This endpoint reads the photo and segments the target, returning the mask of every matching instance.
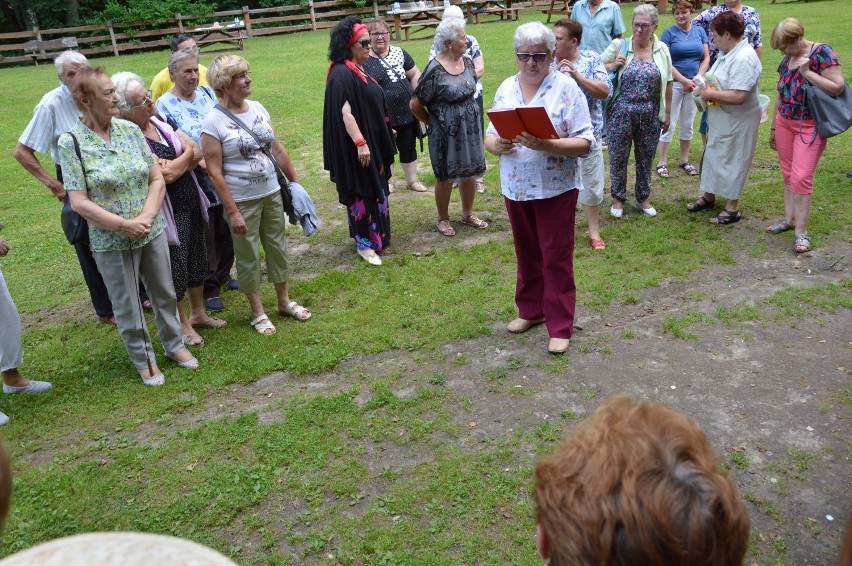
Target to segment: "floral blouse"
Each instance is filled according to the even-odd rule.
[[[785,56],[778,67],[779,79],[777,87],[780,101],[779,112],[783,118],[809,120],[813,118],[812,114],[807,104],[804,86],[806,82],[796,66],[791,69],[787,66],[790,60],[789,56]],[[840,65],[839,61],[833,49],[826,44],[821,44],[810,54],[809,65],[810,70],[820,74],[829,67]]]
[[[604,82],[607,86],[609,90],[608,98],[613,95],[613,86],[600,55],[593,51],[589,50],[580,50],[576,63],[576,68],[579,74],[587,79],[591,80]],[[602,137],[603,123],[602,100],[597,99],[580,87],[586,98],[590,114],[591,121],[595,136],[598,140]],[[554,60],[552,67],[558,70],[558,62]],[[597,140],[593,146],[599,144]]]
[[[709,41],[710,66],[714,63],[719,51],[718,45],[715,40],[715,34],[711,32],[710,27],[711,23],[715,16],[723,12],[731,10],[724,4],[710,7],[702,12],[692,20],[692,25],[701,27],[707,33]],[[740,14],[745,26],[744,35],[748,40],[749,44],[755,49],[762,47],[762,37],[760,19],[757,10],[749,6],[742,6],[742,10]]]
[[[576,157],[557,155],[531,149],[521,145],[516,145],[516,153],[500,155],[500,176],[503,196],[514,201],[525,201],[552,198],[570,190],[579,189],[582,185],[579,163]],[[594,144],[595,140],[586,99],[575,81],[558,72],[553,71],[543,79],[538,91],[529,104],[525,104],[518,77],[514,75],[503,81],[495,96],[494,108],[516,108],[520,106],[541,106],[545,108],[557,133],[563,138],[574,137],[586,139]],[[485,136],[498,136],[493,124],[489,125]]]
[[[148,174],[155,161],[140,129],[133,123],[115,118],[111,121],[110,143],[106,142],[79,120],[70,132],[59,137],[58,147],[65,189],[69,191],[88,191],[88,199],[112,213],[131,220],[140,214],[148,196]],[[93,252],[119,251],[142,247],[150,242],[164,230],[163,214],[158,214],[154,221],[149,235],[133,242],[122,234],[89,224],[90,246]],[[69,134],[74,134],[80,146],[82,164],[76,153],[73,140]]]

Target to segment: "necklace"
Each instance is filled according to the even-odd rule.
[[[690,37],[692,29],[692,26],[690,26],[689,31],[688,29],[685,33],[682,29],[678,28],[685,40],[688,40]]]

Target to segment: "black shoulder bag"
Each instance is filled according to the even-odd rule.
[[[75,211],[71,208],[70,198],[66,190],[63,206],[61,213],[61,224],[67,240],[72,245],[89,243],[89,234],[87,221]],[[73,134],[69,132],[74,144],[75,152],[80,162],[84,183],[88,190],[86,175],[79,144],[77,139]]]
[[[260,149],[271,161],[274,167],[279,185],[284,211],[289,216],[295,216],[292,193],[289,186],[289,181],[267,146],[263,144],[256,134],[231,112],[220,104],[218,104],[214,107],[233,120],[239,126],[252,136]]]

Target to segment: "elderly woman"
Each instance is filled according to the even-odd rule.
[[[327,75],[323,119],[323,146],[324,168],[329,171],[331,181],[336,185],[339,202],[347,207],[350,236],[354,239],[357,254],[371,265],[381,265],[381,258],[376,254],[389,244],[391,234],[388,204],[388,181],[392,173],[394,149],[384,92],[376,80],[366,74],[364,66],[369,57],[371,43],[367,28],[356,16],[347,16],[332,29],[329,50],[330,65]]]
[[[525,132],[513,140],[499,137],[493,123],[487,130],[485,143],[488,151],[500,157],[500,172],[502,191],[512,230],[517,262],[517,279],[515,300],[520,315],[506,327],[511,332],[519,333],[544,322],[550,336],[548,351],[555,354],[565,353],[573,332],[576,295],[573,266],[575,209],[582,182],[578,156],[587,154],[595,140],[586,99],[574,81],[551,67],[556,42],[553,32],[538,21],[519,26],[513,37],[519,73],[503,81],[495,96],[494,108],[544,107],[560,139],[539,139]]]
[[[759,14],[755,8],[743,5],[742,0],[724,0],[724,2],[710,7],[702,12],[692,20],[692,24],[703,29],[708,36],[709,42],[709,67],[714,64],[720,50],[711,28],[712,20],[718,15],[725,12],[732,12],[742,18],[745,28],[744,36],[755,51],[758,57],[762,61],[762,41],[761,24]],[[707,112],[702,112],[700,127],[699,131],[706,146],[707,140]]]
[[[703,75],[709,67],[709,56],[708,37],[704,29],[691,23],[693,4],[687,0],[679,0],[672,5],[675,24],[664,31],[661,40],[669,49],[672,59],[674,79],[672,94],[671,111],[672,121],[669,129],[661,135],[658,150],[659,157],[656,171],[660,177],[669,177],[667,157],[676,126],[680,123],[679,142],[680,150],[679,167],[691,176],[697,175],[699,170],[688,160],[693,132],[694,120],[697,108],[691,99],[690,94],[696,87],[692,79],[699,74]]]
[[[650,218],[658,214],[649,201],[651,189],[651,174],[654,158],[661,131],[669,130],[673,74],[671,58],[667,47],[654,33],[658,25],[658,10],[650,4],[641,4],[633,10],[632,36],[625,39],[615,39],[603,53],[602,58],[608,71],[618,70],[618,82],[606,111],[606,137],[609,142],[611,190],[613,201],[610,212],[613,217],[622,218],[626,194],[628,160],[632,143],[636,162],[635,207]],[[621,42],[627,42],[625,51]]]
[[[25,379],[19,369],[23,362],[22,326],[20,317],[8,289],[0,268],[0,374],[2,374],[3,392],[7,394],[28,393],[38,393],[46,391],[52,388],[52,383]],[[5,238],[0,237],[0,258],[6,257],[9,251],[9,246]],[[9,423],[9,417],[4,413],[0,411],[0,426]],[[0,231],[4,227],[0,223]]]
[[[184,367],[197,368],[198,362],[183,344],[169,260],[169,250],[161,211],[165,190],[163,176],[138,127],[124,120],[112,120],[119,114],[119,99],[114,85],[102,68],[80,70],[72,91],[75,102],[83,113],[76,125],[59,139],[59,154],[65,185],[73,209],[88,221],[91,249],[107,287],[121,337],[132,362],[146,385],[163,385],[165,378],[157,365],[138,295],[137,282],[141,277],[151,299],[160,339],[167,357]]]
[[[482,129],[485,130],[484,121],[485,114],[484,107],[483,89],[481,81],[485,71],[484,57],[477,39],[473,36],[468,34],[466,37],[466,49],[464,55],[470,59],[473,63],[477,80],[475,98],[479,106],[482,117]],[[450,5],[445,8],[442,15],[442,21],[455,18],[466,22],[466,17],[460,6]],[[482,176],[476,179],[476,190],[480,193],[484,193],[486,189]],[[436,57],[438,53],[434,42],[430,48],[429,61]]]
[[[151,151],[159,164],[166,186],[167,210],[169,214],[165,217],[168,227],[173,228],[176,241],[170,241],[170,260],[172,279],[178,304],[178,310],[184,343],[191,346],[202,345],[203,341],[194,328],[220,328],[227,323],[223,320],[210,317],[205,312],[202,287],[207,270],[205,238],[208,200],[201,190],[194,175],[194,170],[201,158],[201,151],[197,144],[182,132],[176,132],[166,123],[157,118],[156,106],[151,103],[149,94],[141,78],[133,73],[124,72],[113,75],[112,79],[117,89],[120,117],[134,123],[140,128]],[[190,316],[186,315],[185,295],[189,296]]]
[[[483,145],[482,119],[480,108],[475,99],[477,79],[473,61],[464,56],[467,48],[464,20],[453,18],[442,21],[437,27],[434,42],[438,54],[425,68],[410,103],[414,115],[420,120],[429,124],[429,145],[431,162],[436,179],[435,195],[438,214],[437,229],[443,236],[455,236],[455,231],[449,221],[449,204],[454,180],[459,184],[462,212],[461,223],[481,229],[487,228],[488,224],[473,214],[473,206],[476,190],[476,179],[482,176],[486,169]]]
[[[795,228],[795,252],[804,253],[812,249],[808,228],[808,222],[812,199],[815,170],[828,141],[816,135],[814,119],[805,94],[805,83],[810,83],[834,96],[841,94],[844,88],[845,80],[836,53],[827,44],[819,44],[805,38],[803,25],[795,18],[787,18],[779,23],[773,31],[771,39],[771,46],[785,55],[778,67],[779,78],[777,86],[778,95],[770,135],[770,148],[777,150],[783,176],[785,219],[766,228],[771,233],[779,233]]]
[[[742,18],[732,12],[723,12],[714,18],[711,27],[721,52],[710,70],[721,86],[717,92],[706,88],[700,95],[708,104],[708,138],[702,162],[700,185],[702,196],[687,207],[690,213],[713,207],[717,196],[727,199],[726,207],[720,214],[710,220],[713,224],[726,225],[739,221],[742,216],[738,206],[748,175],[756,147],[761,113],[758,98],[759,81],[762,70],[761,62],[754,50],[744,37],[744,26]]]
[[[169,75],[174,83],[173,87],[156,100],[157,109],[175,124],[199,146],[203,120],[218,102],[210,86],[202,86],[197,49],[191,50],[179,50],[173,53],[169,60]],[[234,262],[233,240],[223,214],[223,207],[205,171],[206,163],[203,158],[195,172],[200,185],[211,204],[208,214],[206,241],[208,267],[204,282],[203,293],[205,304],[210,311],[219,312],[225,308],[220,296],[221,287],[225,285],[232,289],[238,289],[238,282],[232,279],[231,272]],[[200,319],[194,321],[192,314],[189,322],[202,323]]]
[[[411,191],[424,192],[428,190],[417,178],[417,154],[415,144],[420,132],[419,123],[410,111],[409,102],[420,75],[420,71],[409,53],[397,46],[391,46],[389,28],[385,20],[375,19],[368,22],[367,26],[371,43],[369,57],[364,64],[364,71],[377,81],[384,91],[388,111],[390,115],[390,125],[396,132],[395,142],[402,168],[407,180],[407,186]],[[394,186],[393,179],[388,179],[389,192],[393,192]]]
[[[279,314],[306,322],[312,314],[290,297],[288,285],[289,271],[286,235],[286,218],[274,164],[266,154],[270,153],[290,180],[297,181],[297,176],[289,156],[275,134],[269,113],[259,102],[248,99],[252,92],[248,61],[236,55],[222,55],[213,60],[208,70],[208,81],[219,98],[221,107],[230,112],[231,117],[218,108],[208,113],[203,123],[201,141],[209,177],[224,206],[224,213],[231,231],[241,292],[246,295],[251,311],[250,325],[261,335],[271,335],[277,330],[266,314],[259,291],[261,281],[260,244],[264,248],[268,278],[275,286]]]
[[[612,95],[612,85],[600,56],[595,51],[578,49],[584,29],[578,21],[565,18],[555,24],[553,30],[556,42],[553,65],[556,69],[572,77],[585,95],[594,132],[595,140],[588,155],[580,157],[582,176],[582,186],[578,198],[584,210],[587,221],[591,247],[596,250],[602,250],[607,247],[600,235],[599,224],[599,206],[603,200],[604,188],[604,162],[601,142],[603,125],[602,100]]]

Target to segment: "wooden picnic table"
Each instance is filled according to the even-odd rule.
[[[519,8],[512,6],[512,0],[462,0],[461,5],[466,13],[468,23],[480,23],[480,16],[495,15],[500,19],[518,20]]]
[[[435,6],[431,1],[427,4],[422,2],[409,3],[387,12],[394,17],[395,37],[397,41],[401,40],[401,31],[405,30],[405,40],[409,41],[411,31],[417,31],[431,27],[436,27],[440,23],[442,14],[444,9],[443,5],[439,6]]]
[[[237,46],[239,50],[244,50],[244,41],[245,37],[244,32],[246,28],[244,23],[236,24],[221,25],[217,22],[216,24],[195,28],[191,33],[201,51],[205,46],[222,44]]]

